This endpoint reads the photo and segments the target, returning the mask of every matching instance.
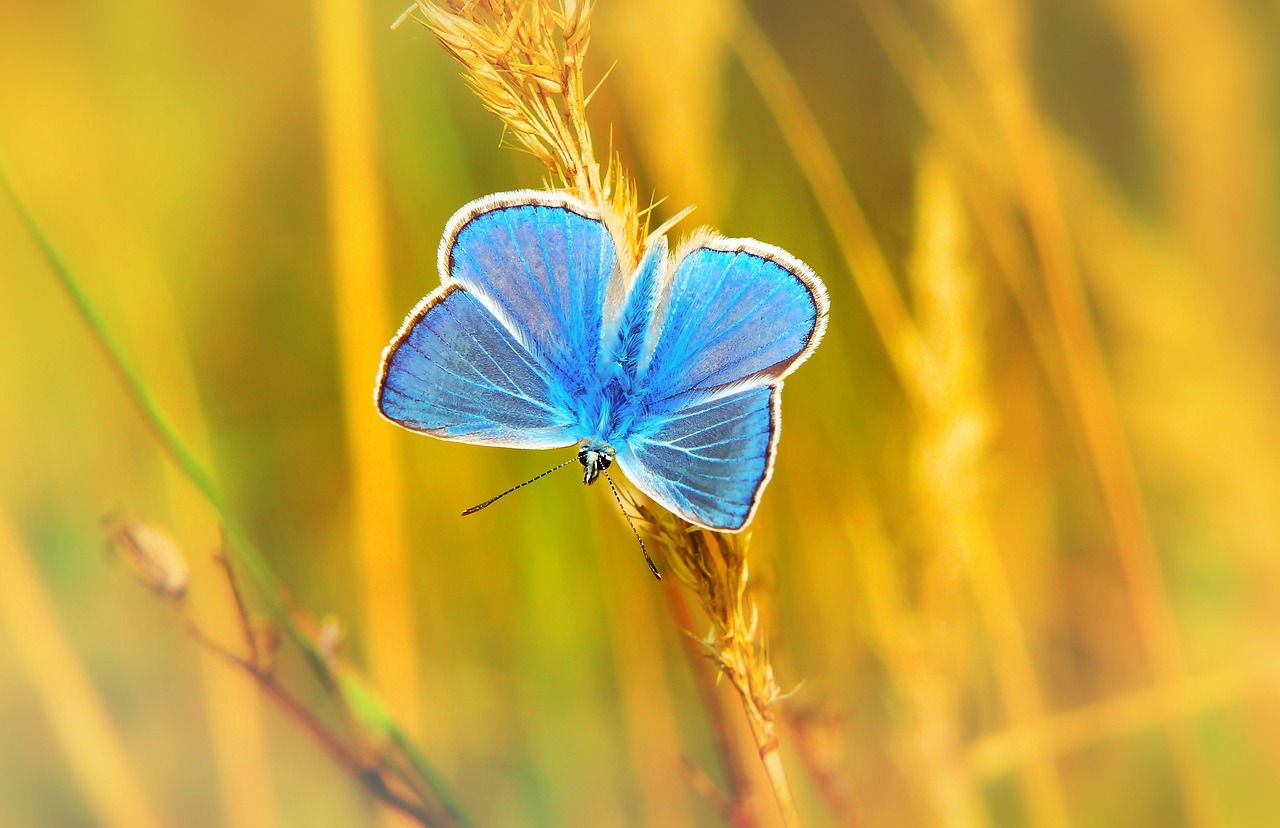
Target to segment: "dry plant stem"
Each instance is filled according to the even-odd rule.
[[[264,693],[311,735],[330,757],[353,777],[359,780],[374,797],[389,807],[406,814],[425,826],[433,826],[437,824],[428,818],[425,809],[393,791],[381,773],[361,760],[359,756],[275,680],[272,674],[258,665],[229,651],[210,637],[191,619],[184,614],[184,621],[187,631],[198,644],[248,675],[255,681]]]
[[[402,812],[425,826],[442,825],[440,821],[431,818],[423,805],[409,801],[405,796],[395,791],[380,771],[361,759],[358,754],[276,681],[271,665],[263,663],[240,587],[234,573],[224,555],[219,554],[214,557],[224,573],[234,599],[240,627],[249,654],[248,658],[238,656],[210,637],[195,621],[186,610],[185,604],[176,603],[187,631],[199,645],[250,676],[265,694],[310,734],[332,759],[352,776],[360,781],[374,797],[392,809]]]
[[[779,754],[773,708],[781,696],[766,649],[759,639],[759,617],[756,605],[747,596],[748,573],[744,555],[746,542],[743,536],[717,533],[697,528],[669,514],[640,505],[640,523],[645,526],[654,542],[663,550],[674,574],[693,591],[712,626],[708,635],[699,640],[703,653],[709,656],[740,696],[753,739],[785,825],[799,826],[799,816]]]
[[[819,794],[839,823],[844,826],[856,826],[858,821],[855,807],[849,791],[830,762],[824,760],[814,746],[810,723],[800,716],[792,714],[783,717],[791,733],[795,735],[794,745]]]
[[[255,634],[248,620],[250,616],[233,569],[224,552],[218,552],[214,558],[216,563],[223,572],[231,591],[240,622],[239,626],[245,643],[249,663],[255,665],[262,665],[263,661]]]
[[[697,793],[718,813],[725,823],[741,828],[754,824],[748,815],[741,811],[729,797],[725,795],[705,773],[685,757],[681,757],[681,770],[691,788]]]
[[[727,804],[724,808],[718,807],[715,799],[707,798],[721,812],[729,823],[740,828],[749,828],[756,823],[747,805],[751,791],[751,786],[734,739],[734,730],[729,721],[721,693],[712,671],[707,669],[705,648],[693,634],[694,622],[683,595],[675,587],[667,587],[664,591],[676,625],[687,634],[681,636],[683,649],[696,685],[729,786],[729,795],[715,791]],[[706,792],[695,784],[695,788],[706,797]],[[702,774],[708,785],[715,786]]]
[[[257,592],[267,604],[273,621],[279,625],[302,654],[313,674],[325,689],[335,693],[333,678],[313,641],[298,629],[289,611],[286,593],[247,534],[225,505],[212,477],[186,445],[161,411],[137,369],[126,359],[111,331],[12,186],[4,170],[0,165],[0,188],[7,192],[58,281],[67,293],[92,336],[142,417],[144,424],[164,451],[219,515],[230,549],[250,576]],[[428,785],[458,823],[467,824],[437,775],[433,772],[423,775]],[[378,723],[394,736],[399,734],[399,727],[389,719]],[[415,765],[426,767],[419,757]]]
[[[756,743],[760,758],[777,800],[784,824],[790,828],[798,828],[800,824],[799,813],[787,781],[781,757],[772,715],[762,715],[762,711],[755,709],[745,695],[743,698],[751,731]]]

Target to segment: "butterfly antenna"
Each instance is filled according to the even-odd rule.
[[[528,480],[513,487],[483,502],[464,511],[461,515],[466,516],[475,513],[491,505],[495,502],[503,497],[516,491],[576,461],[576,457],[571,459],[553,467]]]
[[[606,469],[604,472],[606,479],[623,514],[633,532],[640,546],[646,562],[656,579],[661,580],[661,576],[655,564],[651,558],[648,552],[645,544],[622,500],[618,490]]]

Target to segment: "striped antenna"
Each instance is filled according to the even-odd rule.
[[[576,461],[576,456],[552,468],[485,501],[464,511],[461,515],[466,516],[475,513],[491,505],[495,502],[503,497],[516,491]]]
[[[625,506],[617,489],[606,469],[604,475],[624,516],[632,530],[640,546],[646,562],[655,578],[661,581],[661,576],[654,562],[651,558],[641,536]]]

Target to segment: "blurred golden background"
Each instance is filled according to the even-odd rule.
[[[785,428],[776,473],[752,529],[750,567],[778,682],[797,692],[778,706],[783,755],[805,825],[1273,826],[1280,818],[1280,94],[1280,5],[1217,0],[704,2],[601,0],[587,74],[612,70],[590,107],[598,149],[616,148],[660,219],[694,203],[693,223],[778,244],[811,264],[832,292],[831,330],[815,357],[787,382]],[[459,69],[421,26],[388,29],[401,7],[341,1],[218,4],[6,2],[0,32],[0,161],[101,319],[300,608],[345,630],[341,654],[360,667],[476,826],[722,825],[699,784],[726,787],[680,632],[655,584],[606,490],[554,476],[470,519],[458,512],[558,462],[562,455],[453,445],[405,433],[379,419],[369,399],[380,351],[412,304],[436,285],[435,250],[445,219],[470,198],[541,182],[535,161],[499,146],[500,128],[460,81]],[[211,557],[221,546],[218,514],[164,453],[7,198],[0,202],[0,824],[8,826],[336,826],[410,823],[383,810],[246,676],[197,646],[173,607],[152,598],[104,548],[103,515],[116,512],[166,528],[190,565],[189,616],[230,648],[237,644],[234,602]],[[776,824],[767,789],[757,778],[741,824]]]

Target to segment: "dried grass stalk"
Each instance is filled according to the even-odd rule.
[[[536,157],[554,176],[548,185],[570,190],[583,199],[600,206],[627,249],[620,252],[624,260],[637,261],[648,228],[642,221],[635,191],[615,156],[602,172],[597,160],[585,110],[595,90],[585,83],[585,60],[590,40],[590,22],[595,3],[578,0],[564,0],[556,7],[546,0],[451,0],[443,5],[419,0],[398,20],[418,19],[465,69],[468,84],[486,108],[503,121],[506,141]]]
[[[740,696],[750,731],[786,825],[799,825],[798,812],[781,762],[776,731],[775,704],[784,697],[777,682],[759,621],[759,607],[748,589],[750,578],[746,555],[749,535],[712,532],[693,525],[665,511],[639,503],[640,524],[678,579],[692,591],[710,623],[710,630],[698,640],[707,655]]]

